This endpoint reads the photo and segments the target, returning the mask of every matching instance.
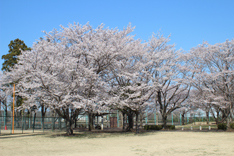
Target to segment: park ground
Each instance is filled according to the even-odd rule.
[[[11,156],[15,155],[20,156],[24,156],[28,155],[33,156],[95,156],[133,156],[137,155],[142,156],[182,156],[198,156],[205,155],[234,156],[234,132],[215,132],[183,131],[156,131],[154,132],[147,132],[136,135],[133,133],[98,133],[80,132],[76,132],[74,136],[65,136],[64,133],[59,132],[55,133],[55,132],[40,134],[42,133],[35,133],[32,135],[24,135],[4,136],[0,137],[0,156]]]

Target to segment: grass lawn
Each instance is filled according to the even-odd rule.
[[[30,155],[31,156],[53,156],[51,155],[60,156],[89,156],[93,155],[98,156],[131,156],[135,155],[150,156],[169,156],[176,155],[180,156],[213,155],[217,155],[234,156],[234,132],[203,132],[159,131],[155,132],[149,132],[136,135],[133,133],[96,133],[80,132],[75,133],[75,136],[63,136],[64,133],[47,133],[43,135],[12,137],[4,138],[0,136],[0,155],[7,156],[15,155],[20,156]]]

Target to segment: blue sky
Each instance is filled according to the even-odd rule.
[[[32,47],[32,44],[39,38],[45,35],[41,32],[44,30],[48,32],[55,28],[60,29],[60,25],[66,26],[70,23],[78,22],[85,25],[88,21],[93,27],[96,27],[102,23],[111,28],[117,28],[121,29],[126,26],[131,22],[132,26],[136,26],[134,33],[136,37],[147,41],[154,31],[156,34],[161,28],[161,33],[165,36],[171,35],[171,43],[176,43],[176,49],[183,48],[186,52],[191,48],[196,46],[204,41],[208,41],[211,45],[219,42],[223,42],[227,39],[234,39],[234,11],[233,13],[234,0],[150,0],[141,1],[135,0],[120,0],[116,1],[106,0],[88,0],[84,1],[78,0],[42,0],[38,1],[34,0],[0,0],[0,54],[1,56],[8,53],[8,45],[10,41],[18,38],[24,41],[28,47]],[[4,60],[0,59],[0,69]]]

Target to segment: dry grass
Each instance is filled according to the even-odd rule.
[[[28,155],[33,156],[80,156],[89,156],[93,155],[98,156],[130,156],[134,155],[151,156],[158,156],[177,155],[181,156],[212,155],[217,155],[234,156],[234,132],[184,132],[162,131],[157,132],[143,133],[139,135],[135,135],[132,133],[95,133],[91,134],[86,132],[78,133],[74,136],[64,136],[59,133],[48,133],[44,135],[27,136],[6,138],[0,138],[0,155],[5,156],[10,156],[15,155],[20,156],[24,156]]]

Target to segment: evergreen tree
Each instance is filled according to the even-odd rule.
[[[31,50],[31,48],[27,46],[24,42],[24,41],[21,40],[17,38],[13,41],[12,39],[9,45],[8,44],[9,49],[8,54],[2,56],[2,60],[3,59],[5,60],[3,64],[2,65],[2,71],[10,72],[11,71],[10,68],[14,67],[14,65],[18,63],[18,56],[21,55],[21,50],[25,51],[27,50]],[[23,101],[23,98],[20,96],[16,96],[16,105],[17,107],[22,105]]]
[[[31,48],[27,46],[24,42],[24,41],[21,40],[17,38],[17,39],[13,40],[15,41],[12,40],[8,46],[9,48],[8,54],[2,56],[2,60],[3,59],[5,60],[3,64],[2,65],[2,71],[8,71],[6,72],[10,71],[10,68],[14,66],[16,63],[17,65],[18,60],[18,56],[21,54],[21,50],[25,51],[27,50],[31,50]]]

